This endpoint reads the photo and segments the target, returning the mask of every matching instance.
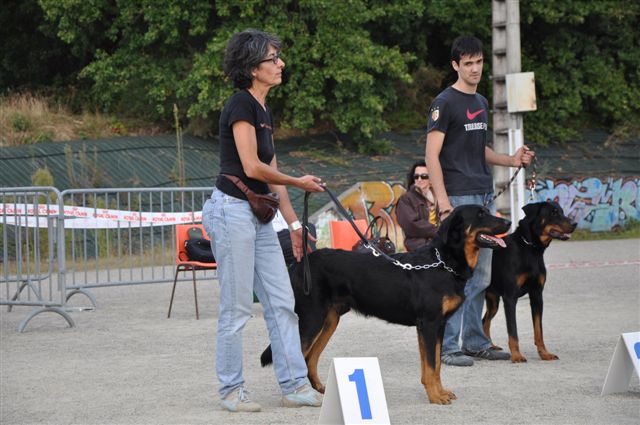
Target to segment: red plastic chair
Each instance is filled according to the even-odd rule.
[[[199,270],[217,269],[217,262],[209,263],[194,261],[189,261],[185,246],[185,241],[189,239],[188,232],[190,228],[196,227],[201,229],[205,239],[208,239],[204,230],[202,224],[178,224],[175,229],[176,239],[176,269],[167,318],[170,318],[171,311],[179,272],[192,271],[196,318],[198,321],[199,317],[195,272]]]
[[[335,249],[341,249],[351,251],[354,245],[360,238],[349,222],[340,220],[341,221],[330,221],[329,223],[331,247]],[[365,235],[368,225],[366,219],[355,219],[354,221],[359,230]]]

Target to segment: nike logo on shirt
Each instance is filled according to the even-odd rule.
[[[486,110],[484,109],[484,107],[483,109],[481,109],[472,113],[471,113],[467,108],[466,115],[469,120],[473,120],[475,118],[481,113]]]

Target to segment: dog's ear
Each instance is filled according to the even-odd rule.
[[[522,236],[528,241],[533,242],[532,238],[535,233],[533,228],[536,224],[536,220],[544,203],[542,201],[537,203],[531,203],[523,206],[522,210],[524,211],[525,215],[519,222],[519,227],[522,233]]]
[[[455,211],[445,219],[441,224],[438,230],[438,234],[440,238],[443,242],[445,244],[458,242],[461,237],[461,228],[463,221],[461,216],[459,212]]]

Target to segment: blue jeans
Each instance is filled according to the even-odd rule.
[[[445,326],[444,338],[441,352],[443,355],[458,352],[462,349],[473,351],[477,351],[489,348],[492,342],[485,336],[482,325],[482,317],[485,289],[490,285],[491,271],[492,249],[484,248],[480,250],[477,265],[471,278],[465,284],[465,300],[463,304],[448,320]],[[449,196],[449,201],[453,207],[470,204],[484,205],[485,200],[493,198],[493,193],[486,194]],[[494,203],[490,203],[488,207],[493,214],[496,210]]]
[[[262,305],[271,344],[275,374],[283,394],[289,394],[308,382],[306,364],[302,354],[298,326],[298,317],[294,310],[295,300],[279,242],[271,223],[265,224],[258,222],[251,210],[248,202],[229,196],[218,190],[214,191],[203,207],[203,225],[212,242],[212,249],[218,265],[218,277],[220,285],[220,297],[216,349],[216,370],[219,381],[219,394],[223,398],[244,383],[243,370],[243,351],[242,330],[251,316],[254,291]]]

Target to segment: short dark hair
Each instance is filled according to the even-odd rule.
[[[253,78],[251,71],[258,66],[263,59],[267,56],[270,45],[280,52],[281,42],[277,37],[262,31],[254,29],[246,29],[233,35],[227,44],[224,58],[223,69],[224,73],[232,80],[235,87],[241,89],[250,88]]]
[[[406,177],[407,186],[406,187],[407,191],[415,182],[415,177],[414,179],[415,169],[420,166],[425,167],[426,167],[426,163],[425,160],[421,160],[414,163]]]
[[[451,60],[459,64],[461,57],[467,55],[471,56],[482,55],[483,53],[483,45],[481,41],[477,38],[472,36],[458,36],[454,41],[452,45],[451,52]]]

